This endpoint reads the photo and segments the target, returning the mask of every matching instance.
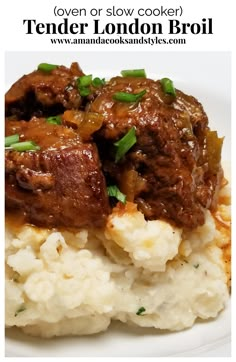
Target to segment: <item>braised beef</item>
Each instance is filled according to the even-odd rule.
[[[61,125],[48,124],[43,118],[34,118],[28,122],[24,121],[6,121],[6,135],[20,134],[20,141],[31,140],[35,142],[41,147],[40,151],[32,152],[20,152],[9,150],[5,151],[6,167],[6,206],[8,210],[22,210],[25,214],[26,221],[42,227],[54,227],[58,226],[75,227],[103,226],[109,211],[109,206],[105,183],[95,143],[83,143],[75,130]]]
[[[12,210],[19,209],[25,213],[27,221],[43,226],[65,226],[70,227],[103,226],[110,210],[105,184],[116,184],[127,196],[127,200],[135,202],[148,220],[163,219],[178,226],[192,229],[203,224],[205,220],[205,209],[214,209],[217,203],[219,190],[222,184],[223,174],[220,161],[222,141],[208,126],[208,119],[201,104],[193,97],[176,90],[176,96],[165,94],[160,82],[144,78],[126,77],[115,77],[102,87],[90,87],[90,95],[81,99],[75,79],[84,74],[76,63],[72,63],[70,69],[62,66],[48,73],[37,70],[17,81],[6,94],[6,135],[19,134],[21,140],[33,140],[42,148],[38,152],[24,152],[6,151],[6,206]],[[120,140],[131,128],[135,128],[137,142],[119,162],[115,162],[115,142]],[[144,90],[147,90],[142,99],[133,103],[120,102],[112,98],[116,92],[138,93]],[[62,125],[54,125],[46,123],[44,117],[61,114],[65,111]],[[85,125],[84,110],[91,118],[89,128]],[[17,121],[9,120],[13,116]],[[31,117],[35,115],[42,118]]]
[[[63,113],[64,109],[69,109],[78,108],[81,104],[82,100],[76,83],[76,79],[84,74],[77,63],[72,63],[71,67],[60,66],[50,72],[46,72],[41,70],[37,70],[20,78],[8,91],[5,96],[5,109],[6,117],[14,116],[14,118],[28,120],[33,116],[42,117]]]
[[[214,208],[217,201],[217,197],[223,174],[220,162],[220,152],[216,153],[214,169],[210,165],[209,159],[210,155],[207,149],[207,141],[209,133],[208,120],[201,104],[193,97],[176,90],[176,97],[164,93],[160,82],[144,78],[117,77],[110,80],[97,97],[88,107],[90,111],[103,114],[104,118],[103,126],[98,132],[96,138],[105,175],[107,179],[117,183],[124,192],[127,190],[128,175],[132,176],[131,172],[135,171],[137,176],[135,181],[137,185],[132,201],[136,202],[147,219],[156,219],[160,218],[172,221],[179,226],[193,228],[203,224],[205,220],[204,209]],[[136,130],[137,142],[119,163],[114,164],[114,142],[124,136],[133,125]],[[113,95],[117,92],[138,93],[143,90],[147,92],[138,103],[122,103],[113,99]],[[220,149],[223,140],[218,139]]]

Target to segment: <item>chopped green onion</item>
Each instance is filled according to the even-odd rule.
[[[105,83],[105,78],[102,79],[98,77],[95,77],[92,81],[92,85],[95,87],[99,87],[104,85]]]
[[[85,87],[83,88],[81,88],[79,89],[80,93],[81,96],[84,97],[88,96],[91,92],[89,88]]]
[[[145,77],[146,79],[146,74],[145,69],[135,69],[131,70],[122,70],[121,73],[123,77]]]
[[[118,141],[113,144],[117,147],[115,158],[115,162],[118,162],[129,150],[137,141],[134,127],[132,127],[126,134],[125,136]]]
[[[166,94],[170,94],[171,95],[176,96],[176,93],[172,80],[168,78],[162,78],[160,81],[163,89]]]
[[[47,63],[40,63],[38,66],[38,70],[40,70],[46,72],[50,72],[58,67],[58,65],[51,64]]]
[[[199,263],[194,265],[193,264],[194,268],[198,269],[197,268],[199,267]]]
[[[25,305],[21,305],[23,306],[19,307],[19,309],[17,309],[14,315],[15,317],[20,313],[26,310],[26,309]]]
[[[141,315],[147,310],[143,307],[140,307],[136,313],[136,315]]]
[[[60,125],[62,124],[62,120],[60,116],[53,116],[46,118],[46,122],[51,124]]]
[[[122,102],[136,102],[140,101],[142,97],[146,94],[146,90],[144,90],[136,94],[129,93],[123,92],[118,92],[113,95],[113,99]]]
[[[9,147],[10,146],[14,143],[20,142],[19,141],[19,136],[20,135],[16,134],[14,135],[13,135],[5,137],[5,147]]]
[[[25,142],[20,142],[12,144],[11,145],[10,147],[6,148],[7,149],[12,149],[16,151],[22,152],[27,151],[33,151],[40,150],[40,148],[35,142],[31,141],[23,141]]]
[[[116,185],[112,185],[114,186],[108,186],[107,189],[108,194],[110,197],[114,197],[119,201],[123,203],[127,202],[126,201],[126,195],[125,195],[120,191]]]
[[[78,78],[77,79],[77,83],[78,89],[80,93],[81,96],[84,97],[88,96],[91,93],[89,88],[87,88],[91,85],[92,81],[92,76],[91,74],[89,75],[85,75]]]
[[[80,88],[88,87],[92,82],[92,76],[91,74],[89,75],[85,75],[78,78],[77,79],[77,86]]]

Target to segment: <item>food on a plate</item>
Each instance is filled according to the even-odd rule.
[[[191,327],[197,318],[206,319],[215,317],[224,309],[229,297],[230,275],[230,188],[221,164],[221,151],[223,139],[210,129],[207,116],[202,106],[195,98],[177,90],[169,77],[156,80],[147,79],[144,69],[122,71],[122,76],[108,80],[84,73],[75,62],[69,67],[41,63],[37,70],[16,81],[6,94],[6,135],[5,139],[6,207],[6,327],[19,326],[25,333],[47,337],[74,334],[91,334],[106,330],[113,319],[125,323],[174,331]]]

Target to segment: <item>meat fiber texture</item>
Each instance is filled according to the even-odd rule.
[[[110,216],[104,232],[95,230],[82,229],[76,233],[38,228],[26,225],[15,231],[7,229],[6,254],[6,327],[19,326],[25,333],[46,338],[62,335],[80,335],[97,333],[107,329],[112,320],[118,320],[124,323],[131,323],[139,326],[178,331],[192,326],[197,318],[206,319],[216,317],[225,306],[229,297],[227,282],[227,271],[224,251],[229,245],[229,239],[226,232],[226,225],[230,218],[229,209],[229,191],[224,187],[217,212],[225,226],[218,227],[217,218],[207,210],[205,215],[206,223],[191,231],[182,230],[162,221],[145,221],[142,214],[137,211],[134,204],[127,203],[126,207],[116,207]]]
[[[39,152],[19,152],[10,150],[5,153],[5,172],[6,208],[14,211],[19,208],[25,214],[26,221],[37,225],[51,228],[60,226],[69,227],[99,226],[104,225],[109,211],[109,204],[104,175],[101,170],[101,165],[96,145],[91,142],[82,143],[76,131],[63,125],[48,124],[43,118],[33,117],[30,122],[6,121],[6,134],[18,133],[23,141],[30,139],[35,141],[41,148]]]

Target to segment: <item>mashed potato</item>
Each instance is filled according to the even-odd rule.
[[[144,215],[140,212],[137,211],[137,206],[127,202],[124,208],[119,204],[120,207],[115,208],[108,220],[107,227],[105,233],[106,238],[104,243],[106,246],[106,239],[114,242],[127,252],[134,265],[152,271],[165,271],[167,261],[173,259],[177,254],[181,239],[181,234],[182,230],[171,226],[169,223],[160,220],[152,221],[145,221]]]
[[[81,230],[76,233],[42,229],[26,225],[14,231],[6,230],[6,326],[19,326],[28,334],[46,337],[73,334],[91,334],[106,330],[112,320],[119,320],[125,323],[130,323],[145,327],[152,327],[176,331],[192,326],[196,318],[206,319],[217,316],[224,307],[229,297],[227,282],[229,285],[229,250],[230,229],[229,190],[224,187],[217,211],[214,215],[206,210],[206,223],[191,232],[187,232],[160,221],[146,221],[134,204],[127,203],[126,207],[116,207],[110,216],[105,231]]]

